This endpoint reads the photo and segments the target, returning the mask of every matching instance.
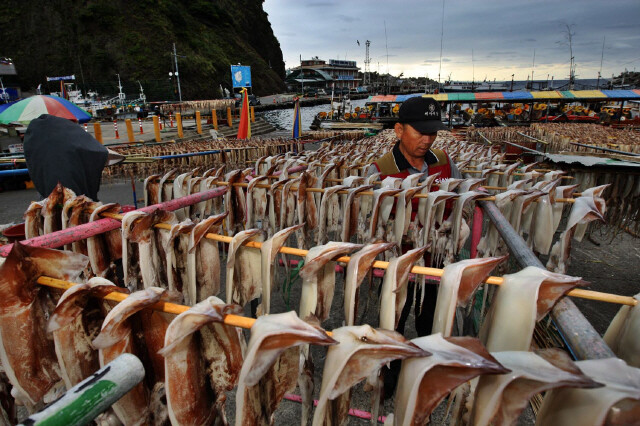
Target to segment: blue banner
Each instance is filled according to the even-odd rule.
[[[252,87],[251,78],[251,67],[249,66],[231,65],[231,70],[232,84],[233,88]]]

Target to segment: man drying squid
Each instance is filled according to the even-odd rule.
[[[390,177],[403,179],[413,174],[423,174],[419,181],[425,181],[428,177],[439,173],[438,181],[449,179],[462,179],[462,174],[444,150],[432,148],[439,130],[446,130],[446,126],[441,122],[441,109],[438,103],[433,98],[411,97],[403,103],[399,110],[399,119],[394,128],[398,140],[392,150],[381,157],[369,168],[368,175],[380,173],[380,180]],[[418,336],[423,336],[431,334],[433,320],[438,290],[437,285],[426,285],[424,299],[418,287],[415,292],[415,325]],[[396,331],[404,335],[404,326],[410,312],[411,304],[409,299],[402,312]],[[414,216],[418,211],[418,198],[413,197],[412,201],[413,205],[412,211]],[[414,292],[415,283],[410,281],[408,291],[409,295]],[[386,383],[387,391],[391,391],[395,384]],[[445,213],[445,219],[450,213],[451,208],[448,204]],[[410,247],[403,244],[402,251],[407,251]],[[420,305],[424,300],[424,306]],[[384,392],[388,395],[392,392]]]

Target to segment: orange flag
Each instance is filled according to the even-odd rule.
[[[251,134],[250,115],[248,98],[247,89],[243,87],[242,92],[242,100],[240,116],[240,121],[237,136],[238,139],[251,139]]]

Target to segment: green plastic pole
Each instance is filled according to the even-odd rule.
[[[128,392],[144,378],[145,370],[140,360],[132,354],[123,354],[68,391],[57,401],[40,412],[32,415],[23,421],[22,425],[64,426],[85,425],[106,410]]]

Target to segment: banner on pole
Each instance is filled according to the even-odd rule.
[[[252,87],[251,78],[251,66],[231,65],[232,86],[233,88]]]

